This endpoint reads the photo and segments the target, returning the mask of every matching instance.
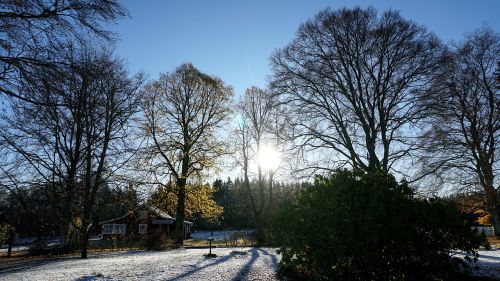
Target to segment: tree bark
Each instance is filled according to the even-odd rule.
[[[14,236],[14,232],[12,228],[10,228],[9,231],[9,240],[8,247],[7,258],[10,258],[11,257],[12,247]]]
[[[486,211],[488,212],[492,219],[492,225],[494,229],[495,235],[496,236],[500,236],[500,205],[498,201],[498,193],[496,190],[492,189],[486,189],[485,187],[486,193]]]
[[[87,258],[88,240],[88,228],[87,226],[84,230],[83,228],[80,236],[81,238],[80,237],[81,258],[85,259],[86,258]]]
[[[71,206],[73,199],[73,193],[72,191],[68,191],[63,207],[63,220],[61,230],[60,245],[64,247],[66,247],[69,243],[69,229],[72,222],[73,217],[72,214],[72,206]]]
[[[185,209],[185,190],[186,180],[181,178],[177,180],[177,184],[179,189],[178,194],[176,216],[175,239],[175,244],[178,246],[182,245],[185,237],[184,232]]]

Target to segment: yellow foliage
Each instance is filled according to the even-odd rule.
[[[196,217],[200,217],[204,220],[213,223],[218,223],[223,211],[223,207],[218,205],[213,199],[212,195],[215,191],[215,189],[209,185],[186,185],[186,200],[185,204],[186,220],[194,220]],[[176,214],[177,202],[177,187],[169,185],[160,187],[152,198],[153,204],[158,207],[165,210],[165,211],[173,216]]]
[[[492,220],[491,216],[485,211],[483,210],[479,210],[475,212],[474,213],[478,215],[478,217],[477,222],[480,224],[487,225],[492,224]]]

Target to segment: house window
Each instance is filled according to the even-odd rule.
[[[147,224],[139,224],[138,234],[139,232],[139,234],[143,234],[147,233]]]
[[[126,225],[124,224],[104,224],[102,234],[122,234],[122,235],[126,234]]]

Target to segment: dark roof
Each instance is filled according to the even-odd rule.
[[[170,220],[174,220],[176,219],[172,217],[165,212],[158,208],[153,206],[150,206],[149,209],[153,212],[157,214],[160,218]]]
[[[167,223],[167,221],[172,221],[173,223],[176,219],[169,215],[165,212],[158,208],[153,206],[150,206],[149,209],[157,214],[162,220],[156,220],[152,222],[155,224],[155,221],[157,222],[156,224],[170,224],[172,223]],[[191,224],[193,223],[184,219],[184,223]]]
[[[139,208],[135,210],[127,212],[127,213],[119,217],[99,222],[99,224],[101,224],[113,222],[124,218],[137,211],[148,209],[157,215],[160,219],[155,220],[154,219],[153,224],[172,224],[176,219],[169,215],[164,211],[156,207],[152,206],[145,208]],[[184,223],[191,224],[193,223],[184,219]]]

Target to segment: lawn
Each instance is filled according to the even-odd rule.
[[[218,248],[213,248],[212,252],[216,254],[217,258],[207,258],[203,255],[209,253],[207,248],[188,248],[160,251],[144,251],[140,250],[112,252],[93,252],[87,260],[79,259],[77,255],[58,258],[37,257],[27,258],[0,258],[0,280],[76,280],[80,281],[101,280],[240,280],[277,280],[276,271],[280,257],[274,248],[260,247],[223,247],[223,240],[217,237],[214,244],[220,244]],[[500,278],[500,249],[486,251],[480,251],[479,269],[474,270],[474,274],[478,276]],[[187,241],[188,246],[207,246],[204,234],[199,234],[195,239]],[[221,233],[215,233],[215,237]]]
[[[278,280],[275,274],[279,257],[273,248],[259,248],[239,247],[237,248],[218,248],[211,251],[218,256],[214,258],[207,258],[203,255],[208,253],[208,249],[181,249],[162,251],[132,251],[112,253],[95,253],[85,260],[74,257],[68,257],[56,259],[17,260],[13,262],[5,262],[4,258],[0,264],[0,280],[76,280],[80,281],[101,280]]]

